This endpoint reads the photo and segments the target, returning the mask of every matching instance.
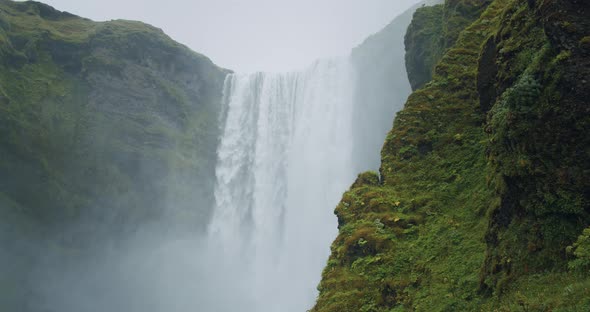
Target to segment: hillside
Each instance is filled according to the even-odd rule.
[[[588,240],[590,186],[587,178],[590,171],[589,113],[587,104],[589,72],[588,6],[581,1],[534,1],[502,0],[489,1],[447,0],[443,6],[419,8],[406,37],[409,80],[416,89],[398,115],[382,149],[380,171],[361,174],[336,208],[340,233],[332,246],[332,254],[324,271],[315,311],[584,311],[590,306]],[[424,68],[411,70],[417,64]]]
[[[0,74],[2,121],[0,140],[2,155],[0,166],[1,177],[12,177],[1,184],[0,192],[4,198],[45,222],[58,222],[79,217],[96,209],[104,211],[106,206],[124,223],[126,214],[148,217],[170,200],[181,201],[196,190],[202,190],[196,195],[202,201],[210,201],[211,186],[207,185],[163,194],[166,185],[185,186],[188,181],[199,180],[186,175],[210,176],[214,161],[217,136],[217,114],[224,77],[228,72],[215,66],[206,58],[173,41],[160,30],[140,22],[116,21],[97,23],[62,12],[40,3],[1,1],[0,6],[1,70]]]
[[[360,174],[335,208],[339,230],[322,276],[314,312],[469,311],[588,311],[590,307],[590,99],[590,7],[585,0],[454,0],[421,2],[356,48],[341,72],[333,63],[316,62],[310,75],[253,74],[233,78],[238,89],[228,83],[226,95],[239,94],[221,101],[227,71],[170,38],[158,28],[139,22],[121,20],[94,22],[34,1],[20,2],[0,0],[0,267],[0,311],[181,311],[206,306],[263,311],[295,303],[310,286],[300,278],[315,274],[298,256],[318,255],[326,243],[318,239],[326,217],[316,207],[338,183],[320,183],[327,175],[343,182],[341,163],[353,170],[378,169]],[[232,187],[225,196],[235,210],[221,211],[216,229],[239,252],[227,254],[227,247],[205,235],[215,201],[217,155],[223,122],[230,126],[224,181]],[[254,210],[266,193],[273,195],[263,210]],[[305,129],[292,135],[294,119]],[[295,136],[297,144],[286,146],[285,141]],[[261,89],[264,80],[277,89]],[[294,98],[304,113],[296,114]],[[374,134],[389,131],[385,139]]]
[[[176,231],[201,232],[208,221],[213,202],[214,173],[219,126],[217,121],[223,84],[227,71],[216,66],[208,59],[175,42],[158,29],[139,22],[125,21],[93,22],[36,2],[16,2],[0,0],[0,207],[1,263],[11,274],[0,276],[0,306],[25,312],[26,300],[13,293],[27,294],[26,273],[40,255],[49,251],[63,254],[78,253],[100,241],[111,238],[114,242],[125,233],[133,233],[140,225],[149,223],[174,224]]]

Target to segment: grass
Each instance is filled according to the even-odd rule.
[[[383,147],[380,176],[370,173],[361,174],[336,209],[339,222],[339,235],[332,245],[332,253],[318,288],[320,292],[314,311],[584,311],[588,306],[588,275],[565,269],[564,250],[580,233],[582,223],[568,217],[577,214],[578,221],[585,218],[584,183],[572,174],[572,180],[554,180],[560,175],[558,170],[539,175],[542,161],[554,162],[556,155],[562,155],[561,164],[579,165],[585,160],[569,161],[566,155],[548,146],[540,147],[541,142],[555,141],[552,135],[571,132],[570,112],[562,111],[550,129],[542,124],[548,119],[540,117],[559,110],[563,89],[559,88],[563,69],[572,56],[567,51],[557,52],[548,42],[545,31],[538,22],[539,11],[531,10],[525,1],[498,0],[491,2],[447,1],[444,6],[444,29],[451,45],[434,68],[432,80],[410,96],[403,111],[399,113]],[[489,113],[480,106],[477,81],[483,49],[491,40],[495,47],[496,81],[494,85],[500,95]],[[521,212],[510,214],[509,226],[503,227],[498,211],[505,213],[506,203],[522,204],[529,215],[521,218]],[[517,191],[508,180],[510,176],[523,177]],[[579,136],[577,145],[564,140],[571,147],[589,146]],[[424,49],[433,49],[426,39]],[[489,4],[482,13],[481,4]],[[423,8],[422,12],[440,10]],[[535,143],[529,139],[537,135]]]
[[[403,111],[399,113],[382,151],[381,184],[361,182],[366,179],[362,175],[335,210],[340,222],[340,235],[333,244],[330,264],[324,272],[317,304],[313,311],[393,311],[411,309],[418,311],[453,311],[474,309],[482,299],[478,294],[480,269],[485,257],[486,246],[483,240],[487,227],[485,213],[497,200],[486,184],[485,136],[480,126],[483,118],[477,111],[477,96],[474,83],[476,70],[464,64],[476,65],[480,47],[488,33],[480,31],[490,27],[475,23],[462,33],[455,48],[450,49],[437,66],[433,81],[411,95]],[[497,14],[507,2],[497,1],[487,9],[483,17],[498,23]]]

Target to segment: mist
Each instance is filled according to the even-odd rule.
[[[197,236],[189,239],[166,235],[157,229],[147,229],[125,238],[117,238],[117,243],[94,242],[94,247],[82,255],[68,256],[45,249],[42,258],[36,264],[34,270],[30,272],[34,299],[28,303],[27,309],[33,311],[95,312],[104,311],[151,311],[155,312],[172,311],[232,311],[245,302],[240,298],[248,288],[243,283],[242,272],[232,271],[220,264],[221,254]]]
[[[159,211],[142,222],[129,222],[128,217],[100,207],[80,218],[80,224],[62,224],[47,230],[41,237],[24,237],[14,244],[30,261],[22,263],[26,276],[27,302],[21,303],[23,311],[63,312],[136,311],[240,311],[280,312],[305,311],[313,307],[321,274],[330,254],[330,245],[336,236],[338,223],[332,211],[359,172],[378,169],[380,145],[411,90],[405,74],[403,39],[413,9],[398,17],[379,33],[364,41],[417,1],[317,2],[308,1],[288,2],[267,1],[245,2],[230,1],[170,3],[163,8],[161,2],[128,2],[117,4],[57,0],[48,2],[59,8],[98,20],[117,18],[140,19],[162,28],[175,39],[208,56],[219,65],[237,70],[227,76],[220,99],[219,134],[214,177],[214,204],[209,206],[200,194],[206,182],[186,174],[177,176],[148,162],[136,165],[143,176],[162,180],[167,193],[158,199]],[[64,249],[54,242],[81,243],[80,248]],[[200,195],[179,197],[177,190],[191,189]],[[103,203],[116,202],[120,198],[104,198]]]

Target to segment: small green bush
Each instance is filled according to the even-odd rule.
[[[581,235],[580,235],[575,243],[567,248],[568,253],[573,254],[575,259],[569,262],[569,266],[570,270],[579,272],[588,273],[590,269],[590,226],[589,228],[584,229]]]

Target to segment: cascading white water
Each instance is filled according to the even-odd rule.
[[[224,132],[218,151],[218,163],[216,169],[217,183],[215,193],[216,205],[209,229],[209,246],[222,251],[224,271],[239,272],[240,291],[246,292],[246,301],[254,303],[252,307],[238,307],[245,311],[304,311],[313,305],[322,271],[330,252],[329,247],[335,237],[337,229],[333,210],[354,177],[352,161],[352,123],[354,78],[349,58],[317,61],[305,71],[282,74],[259,73],[246,75],[234,74],[227,77],[224,98],[226,107]]]

